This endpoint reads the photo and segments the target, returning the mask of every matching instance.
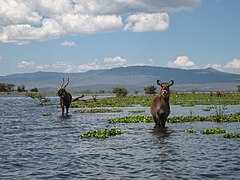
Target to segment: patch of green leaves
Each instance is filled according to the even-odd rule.
[[[216,128],[214,129],[210,129],[202,130],[201,133],[204,134],[220,134],[228,132],[227,131],[220,128]]]
[[[80,138],[89,138],[94,137],[103,139],[108,138],[111,136],[114,136],[119,135],[124,133],[119,129],[103,129],[105,130],[90,131],[85,133],[81,135],[80,134]]]
[[[177,123],[196,122],[240,122],[240,113],[236,113],[236,114],[225,115],[219,116],[218,115],[214,116],[208,116],[204,117],[200,116],[176,116],[168,118],[167,121],[169,123]],[[147,123],[154,122],[152,116],[129,116],[127,117],[113,118],[108,120],[108,123],[138,123],[142,122]]]
[[[119,109],[79,109],[81,110],[76,110],[73,112],[80,113],[114,113],[123,112],[123,110]]]
[[[51,114],[49,113],[43,113],[42,116],[51,116]]]
[[[227,138],[240,138],[240,133],[229,133],[227,134],[226,134],[222,137]]]
[[[144,113],[146,111],[144,110],[133,110],[128,112],[132,113]]]
[[[185,130],[184,131],[184,132],[189,133],[196,133],[196,131],[192,129],[187,129]]]
[[[172,92],[170,98],[170,104],[173,105],[189,106],[202,105],[235,105],[240,104],[240,93],[226,93],[224,97],[210,96],[210,94],[208,93],[184,93]],[[101,98],[96,101],[90,100],[82,100],[71,103],[71,107],[80,108],[84,108],[105,107],[131,107],[137,104],[137,105],[146,106],[144,107],[150,106],[155,96],[156,95],[144,95],[142,96],[133,96],[119,97],[115,97]]]
[[[138,123],[142,122],[146,123],[153,122],[153,120],[151,116],[127,116],[129,117],[114,118],[108,120],[108,123]]]
[[[240,122],[240,113],[234,113],[236,114],[224,115],[207,116],[176,116],[168,118],[168,122],[171,123],[176,123],[193,122],[203,122],[207,121],[212,122]]]

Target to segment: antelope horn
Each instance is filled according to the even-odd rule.
[[[63,77],[63,82],[61,86],[61,89],[64,85],[64,79]]]
[[[63,87],[66,88],[69,83],[69,79],[68,77],[68,81],[67,84]]]

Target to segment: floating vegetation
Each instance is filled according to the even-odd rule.
[[[123,110],[119,109],[79,109],[81,110],[76,110],[73,112],[80,113],[112,113],[123,112]]]
[[[132,113],[144,113],[146,111],[144,110],[133,110],[128,112]]]
[[[207,121],[214,122],[240,122],[240,113],[234,113],[236,114],[224,115],[207,116],[176,116],[168,118],[168,122],[171,123],[176,123],[193,122],[203,122]]]
[[[196,133],[196,131],[192,129],[187,129],[185,130],[184,131],[184,132],[189,133]]]
[[[129,117],[114,118],[108,120],[108,123],[138,123],[142,122],[146,123],[153,122],[152,116],[127,116]]]
[[[114,136],[119,135],[124,133],[119,129],[103,129],[105,130],[90,131],[83,134],[78,137],[83,138],[89,138],[93,137],[105,139],[105,138],[109,138],[110,136]]]
[[[173,92],[170,97],[170,104],[173,105],[189,106],[202,105],[235,105],[240,104],[240,93],[227,93],[226,92],[225,97],[221,97],[211,96],[207,93],[181,93]],[[84,108],[89,107],[87,108],[100,107],[131,107],[137,104],[145,107],[150,106],[155,96],[156,95],[145,95],[141,96],[137,96],[117,97],[99,98],[97,101],[91,100],[82,100],[71,103],[71,107],[80,108]]]
[[[240,113],[236,113],[236,114],[227,115],[223,115],[219,116],[220,115],[212,116],[176,116],[168,118],[167,121],[169,123],[176,123],[195,122],[240,122]],[[113,118],[108,120],[108,123],[135,123],[146,122],[144,123],[154,122],[152,116],[131,116],[127,117]]]
[[[227,138],[240,138],[240,133],[229,133],[227,134],[226,134],[222,137]]]
[[[220,134],[228,132],[227,131],[220,128],[216,128],[214,129],[210,129],[202,130],[201,133],[204,134]]]
[[[42,116],[50,116],[52,114],[48,113],[43,113]]]

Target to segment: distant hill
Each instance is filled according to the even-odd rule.
[[[158,79],[164,82],[174,80],[175,84],[172,89],[180,91],[188,91],[192,90],[201,91],[212,91],[221,90],[236,91],[236,86],[240,84],[240,74],[234,74],[218,71],[212,68],[200,69],[194,69],[188,70],[173,68],[149,66],[130,66],[128,67],[122,67],[103,70],[93,70],[82,73],[67,73],[45,72],[39,72],[18,74],[14,74],[0,77],[0,82],[15,84],[16,86],[24,84],[29,89],[36,87],[42,91],[55,91],[62,83],[62,78],[70,78],[70,83],[68,87],[68,91],[82,91],[88,89],[95,91],[104,90],[110,90],[117,86],[122,86],[127,88],[131,91],[143,91],[144,87],[156,84],[156,80]]]

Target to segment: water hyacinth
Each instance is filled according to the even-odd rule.
[[[105,130],[101,130],[91,131],[87,132],[81,135],[80,134],[80,138],[89,138],[93,137],[105,139],[105,138],[109,138],[110,136],[114,136],[119,135],[124,133],[119,129],[103,129]]]
[[[227,138],[240,138],[240,133],[229,133],[227,134],[226,134],[222,137]]]
[[[184,131],[184,132],[189,133],[196,133],[196,131],[192,129],[187,129],[185,130]]]
[[[112,113],[123,112],[123,110],[119,109],[79,109],[81,110],[76,110],[73,112],[80,113]]]
[[[195,122],[240,122],[240,113],[236,113],[236,114],[225,115],[217,116],[205,116],[207,117],[201,116],[176,116],[168,118],[167,121],[169,123],[176,123]],[[127,117],[113,118],[108,120],[108,123],[138,123],[142,122],[146,123],[150,123],[154,122],[152,116],[131,116]]]
[[[151,116],[129,116],[129,117],[113,118],[108,120],[108,123],[138,123],[142,122],[146,123],[153,122],[153,120]]]
[[[201,133],[204,134],[220,134],[225,133],[228,131],[218,128],[214,128],[216,129],[210,129],[202,130]]]

